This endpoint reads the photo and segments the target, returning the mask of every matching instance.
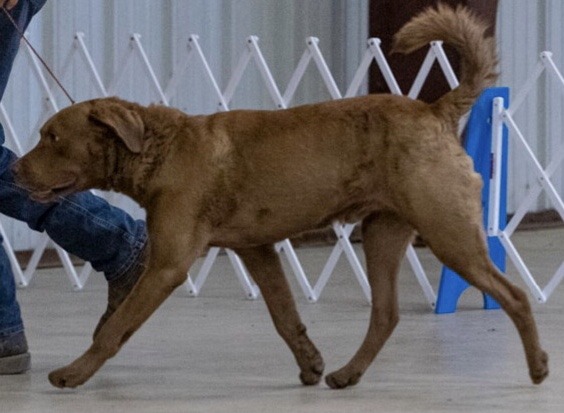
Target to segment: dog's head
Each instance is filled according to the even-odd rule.
[[[34,149],[13,164],[12,169],[18,183],[30,190],[32,198],[41,202],[54,201],[57,197],[92,188],[109,189],[108,181],[112,178],[119,152],[140,153],[143,145],[144,125],[140,116],[134,109],[133,105],[115,98],[107,98],[88,101],[73,105],[59,112],[47,121],[40,130],[40,141]]]

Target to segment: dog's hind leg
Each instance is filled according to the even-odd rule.
[[[540,384],[548,374],[548,357],[541,347],[536,325],[526,293],[503,276],[489,259],[484,234],[478,217],[474,222],[468,221],[460,222],[453,227],[448,226],[438,227],[424,233],[420,231],[421,235],[438,258],[446,265],[454,270],[479,290],[492,296],[501,306],[509,316],[517,328],[524,346],[531,379],[536,384]]]
[[[480,202],[482,182],[478,175],[471,172],[470,165],[460,167],[461,157],[458,161],[454,158],[446,158],[428,168],[427,175],[420,174],[420,178],[417,184],[417,191],[407,192],[404,213],[440,261],[452,269],[481,291],[490,295],[499,303],[515,324],[522,340],[532,381],[538,385],[548,375],[547,356],[540,346],[536,325],[526,293],[506,279],[497,269],[488,257],[486,238],[483,228],[482,208]]]
[[[291,349],[301,370],[300,377],[303,384],[308,385],[317,384],[320,380],[324,367],[324,362],[319,352],[306,333],[306,328],[300,318],[289,286],[282,269],[279,257],[271,244],[259,247],[244,249],[235,249],[236,253],[241,257],[247,268],[260,289],[277,331]]]
[[[368,278],[372,293],[372,307],[370,323],[366,337],[354,357],[341,369],[326,376],[326,382],[332,389],[343,388],[357,383],[392,333],[399,320],[397,293],[397,275],[402,258],[413,235],[413,228],[393,213],[381,212],[367,217],[362,224],[363,245],[366,259]]]

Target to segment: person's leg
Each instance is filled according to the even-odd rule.
[[[24,328],[19,306],[16,300],[16,287],[10,263],[4,248],[0,244],[0,374],[12,374],[25,372],[30,366],[30,358],[24,333]],[[2,11],[0,18],[0,101],[5,90],[15,57],[19,47],[20,40],[19,35]],[[31,4],[29,0],[20,0],[18,4],[10,13],[21,29],[25,30],[33,15],[41,8],[45,1],[38,0]],[[2,149],[0,156],[0,163],[5,164],[10,154]],[[4,145],[4,133],[0,124],[0,145]]]
[[[16,299],[16,287],[9,259],[3,247],[0,245],[0,375],[26,372],[30,367],[30,357],[24,332],[24,328],[20,312],[20,308]],[[2,243],[2,238],[0,235],[0,244]]]
[[[0,12],[0,101],[3,96],[14,61],[20,45],[20,35],[3,12]],[[41,8],[44,4],[46,0],[19,0],[18,4],[9,12],[21,31],[24,32],[28,26],[32,18]]]
[[[15,58],[18,52],[21,40],[18,32],[4,13],[0,11],[0,101],[1,101],[8,82]],[[44,4],[46,0],[20,0],[16,6],[9,11],[10,14],[22,32],[27,28],[32,18],[41,8]],[[0,163],[4,163],[9,155],[7,151],[0,153]],[[0,145],[4,145],[5,139],[4,132],[0,123]]]
[[[16,184],[9,166],[18,158],[10,151],[2,146],[0,152],[9,152],[5,163],[0,163],[0,213],[27,223],[31,229],[41,232],[46,231],[50,238],[67,251],[91,263],[96,270],[104,273],[108,281],[115,280],[125,273],[134,265],[139,254],[146,242],[145,223],[140,220],[135,220],[123,210],[113,206],[103,199],[88,192],[84,192],[62,198],[57,202],[45,204],[30,200],[28,191]]]

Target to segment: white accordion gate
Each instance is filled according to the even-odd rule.
[[[293,73],[286,89],[282,92],[276,83],[259,46],[259,39],[255,36],[250,36],[224,90],[221,89],[200,46],[197,35],[189,36],[186,53],[174,69],[172,76],[164,87],[160,84],[141,42],[141,36],[135,33],[130,37],[128,50],[108,87],[104,85],[84,41],[84,33],[76,33],[64,62],[65,69],[78,59],[88,74],[88,80],[95,88],[97,95],[92,97],[103,97],[119,93],[120,84],[133,62],[143,68],[144,78],[135,80],[149,85],[159,103],[168,106],[190,64],[200,65],[218,102],[218,110],[227,111],[243,75],[252,61],[258,70],[261,80],[276,108],[283,109],[289,106],[308,67],[313,63],[332,99],[357,96],[370,67],[374,62],[381,72],[391,92],[395,94],[402,93],[381,50],[379,39],[370,39],[355,75],[344,95],[340,92],[321,52],[318,39],[313,37],[306,38],[306,48]],[[370,290],[363,267],[349,239],[354,226],[334,223],[333,229],[337,237],[337,242],[319,276],[313,286],[308,278],[290,241],[285,239],[276,245],[277,251],[285,256],[307,300],[314,303],[319,299],[342,253],[349,262],[367,300],[370,301]],[[408,95],[412,98],[416,98],[434,62],[438,62],[451,87],[456,87],[458,82],[442,48],[442,42],[432,42],[426,58]],[[1,223],[0,230],[19,285],[24,287],[28,284],[49,241],[45,234],[40,240],[24,273],[19,266]],[[512,260],[518,263],[522,261],[509,238],[531,204],[524,201],[515,217],[503,232],[490,222],[489,233],[500,237]],[[204,259],[197,274],[189,276],[186,285],[188,292],[195,297],[199,294],[219,253],[220,248],[212,248]],[[407,250],[407,258],[430,306],[435,307],[436,295],[412,246]],[[239,257],[232,250],[225,250],[246,296],[250,299],[258,298],[259,291],[252,281]],[[47,109],[39,121],[35,131],[39,128],[42,119],[58,111],[58,107],[52,92],[36,59],[28,52],[31,64],[44,93]],[[73,287],[78,290],[83,288],[91,271],[90,265],[86,264],[78,274],[67,254],[57,246],[57,251]],[[535,287],[534,279],[524,264],[517,266],[523,277],[532,281],[527,284],[540,301],[545,301],[548,295],[564,277],[564,264],[560,267],[544,293]],[[532,189],[529,197],[534,199],[543,188],[548,190],[561,204],[561,200],[550,182],[550,173],[564,158],[563,154],[555,164],[544,170],[539,166],[539,189]],[[0,103],[0,119],[6,128],[7,136],[18,154],[23,153],[16,131],[11,127],[10,116]],[[493,118],[511,125],[511,109]],[[547,67],[562,78],[553,64]],[[564,205],[559,212],[564,220]],[[495,192],[490,200],[495,205]],[[64,81],[66,69],[60,74]]]
[[[498,237],[507,254],[523,280],[537,301],[542,303],[546,302],[554,290],[564,280],[564,260],[559,266],[555,273],[551,276],[544,287],[539,286],[540,281],[533,276],[511,238],[517,227],[521,222],[533,203],[544,191],[560,218],[564,221],[564,203],[551,179],[564,160],[564,145],[560,144],[560,149],[554,152],[547,166],[543,167],[514,119],[514,115],[524,102],[544,72],[555,80],[558,91],[564,95],[564,78],[554,63],[551,52],[544,51],[540,55],[540,59],[534,71],[511,103],[508,109],[504,109],[503,98],[495,98],[492,110],[492,123],[493,127],[492,150],[495,165],[499,166],[501,162],[501,140],[503,124],[508,127],[510,134],[510,144],[515,142],[515,149],[523,152],[532,168],[535,179],[534,183],[517,208],[512,218],[502,230],[499,224],[499,197],[501,181],[501,173],[499,169],[494,169],[490,189],[488,227],[488,235]]]

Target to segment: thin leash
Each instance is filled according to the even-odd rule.
[[[72,104],[76,104],[74,100],[66,89],[57,77],[53,72],[49,66],[28,40],[25,35],[19,27],[7,9],[3,5],[1,8],[3,12],[9,20],[16,30],[21,38],[26,44],[41,63],[44,67]]]

